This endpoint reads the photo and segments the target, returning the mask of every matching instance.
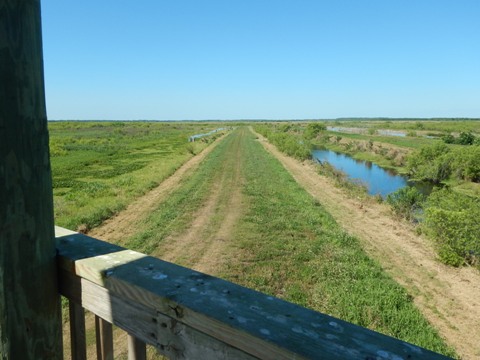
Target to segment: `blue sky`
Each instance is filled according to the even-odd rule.
[[[306,119],[355,117],[480,117],[480,0],[289,0],[90,0],[76,1],[42,0],[44,61],[48,118],[53,119],[185,120],[218,119]]]

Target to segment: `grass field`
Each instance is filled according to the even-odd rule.
[[[188,143],[188,136],[206,132],[219,127],[219,124],[197,123],[119,122],[69,122],[49,122],[50,142],[55,209],[55,221],[57,225],[84,231],[99,225],[102,221],[121,210],[131,201],[156,186],[175,171],[180,165],[207,146],[212,137],[192,143]]]

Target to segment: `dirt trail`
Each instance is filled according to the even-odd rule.
[[[229,260],[232,255],[227,246],[232,241],[232,230],[243,210],[243,201],[241,190],[243,180],[239,158],[241,149],[237,142],[234,150],[218,179],[214,182],[214,186],[203,206],[192,217],[192,222],[185,233],[172,236],[152,254],[165,260],[185,265],[202,272],[215,275],[225,262]],[[172,191],[180,186],[182,181],[192,174],[205,157],[211,152],[221,139],[216,142],[188,161],[157,187],[138,199],[119,214],[103,223],[100,227],[94,229],[87,235],[120,244],[136,231],[136,224],[157,207],[159,203],[165,200]],[[114,334],[114,342],[115,358],[126,358],[126,333],[116,328]],[[92,314],[88,314],[86,320],[86,332],[91,334],[94,330],[94,318]],[[88,358],[96,356],[96,347],[92,344],[87,347]],[[164,357],[156,355],[156,351],[149,349],[148,359],[160,359]],[[67,338],[64,347],[69,349],[70,345]],[[66,328],[63,333],[69,333]]]
[[[168,261],[177,263],[211,275],[216,275],[226,261],[232,256],[229,245],[232,241],[232,230],[243,210],[243,200],[241,191],[243,181],[241,163],[241,139],[237,136],[230,150],[220,173],[216,174],[214,184],[204,205],[192,217],[192,222],[185,232],[171,236],[156,250],[154,255]]]
[[[127,239],[137,231],[136,224],[157,208],[159,203],[163,201],[170,193],[180,186],[183,179],[190,175],[213,149],[223,137],[218,139],[213,143],[181,166],[176,172],[166,179],[158,186],[133,202],[125,209],[112,218],[108,219],[99,226],[89,231],[88,235],[97,238],[107,241],[116,243],[121,245],[123,241]]]
[[[425,239],[415,234],[410,226],[393,219],[386,205],[373,203],[365,204],[350,198],[340,189],[335,187],[331,180],[318,174],[313,163],[302,163],[285,155],[257,134],[264,147],[275,156],[300,184],[326,208],[343,228],[360,239],[369,255],[381,263],[384,269],[412,295],[417,306],[446,341],[452,346],[463,359],[480,359],[480,273],[474,269],[466,267],[458,269],[446,266],[438,262],[431,244]]]

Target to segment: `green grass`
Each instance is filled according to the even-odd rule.
[[[192,218],[193,213],[199,209],[209,194],[220,172],[222,171],[223,165],[229,155],[228,150],[235,138],[234,136],[230,135],[219,144],[212,151],[193,175],[184,181],[178,189],[172,192],[168,198],[138,227],[143,229],[127,241],[126,247],[148,254],[155,252],[155,249],[166,239],[168,235],[180,232],[187,228]]]
[[[192,216],[201,206],[211,190],[220,173],[230,169],[225,163],[231,157],[234,146],[241,146],[240,164],[245,180],[242,189],[247,210],[236,226],[234,232],[236,241],[231,247],[231,260],[220,276],[238,283],[376,330],[445,354],[453,354],[415,307],[410,296],[383,271],[377,262],[370,259],[362,249],[357,239],[345,233],[323,207],[302,189],[276,159],[269,155],[246,128],[241,128],[224,139],[206,158],[197,172],[182,184],[142,225],[143,231],[130,239],[128,246],[149,254],[171,234],[184,230],[191,220]],[[220,196],[228,196],[228,191]]]
[[[371,140],[377,143],[383,143],[413,149],[415,149],[435,142],[442,141],[437,139],[432,139],[421,137],[413,137],[405,136],[407,137],[391,136],[372,135],[362,134],[357,134],[343,133],[328,131],[329,135],[334,137],[338,135],[342,136],[343,138],[347,138],[357,140]]]
[[[65,122],[49,122],[51,157],[56,224],[74,230],[80,227],[87,229],[97,226],[103,221],[122,209],[131,201],[156,186],[196,153],[206,147],[213,137],[193,143],[188,143],[188,136],[205,132],[222,126],[218,124],[198,123],[117,122],[89,122],[67,121]]]
[[[266,292],[343,319],[422,346],[440,352],[452,355],[436,333],[415,307],[409,295],[387,275],[383,272],[379,264],[369,258],[362,249],[358,240],[345,233],[319,203],[315,202],[294,180],[278,161],[264,151],[260,144],[250,140],[245,144],[245,167],[246,181],[245,192],[249,198],[250,210],[238,228],[239,248],[247,255],[243,261],[239,262],[226,273],[242,284]]]

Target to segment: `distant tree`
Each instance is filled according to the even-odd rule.
[[[316,137],[321,131],[325,131],[326,129],[326,125],[322,123],[316,122],[312,122],[308,124],[304,133],[304,137],[307,139],[312,139]]]

